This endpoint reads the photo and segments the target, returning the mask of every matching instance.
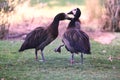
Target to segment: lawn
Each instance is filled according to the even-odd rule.
[[[70,4],[75,5],[84,5],[85,4],[85,0],[31,0],[31,5],[34,5],[38,3],[48,3],[46,4],[50,7],[55,6],[65,6]]]
[[[71,54],[64,49],[66,48],[62,48],[62,53],[60,54],[53,51],[55,47],[57,47],[62,42],[58,39],[57,39],[48,46],[47,46],[44,51],[46,60],[45,64],[44,62],[35,61],[35,57],[34,50],[27,50],[21,53],[17,52],[20,47],[23,41],[19,40],[8,40],[0,41],[0,79],[3,80],[120,80],[120,60],[116,58],[119,57],[120,57],[120,41],[119,34],[118,36],[111,44],[107,45],[103,45],[92,40],[91,41],[91,49],[92,54],[90,55],[84,55],[84,63],[82,66],[79,62],[80,58],[80,55],[75,55],[75,59],[76,63],[72,65],[69,62]],[[114,58],[112,62],[109,60],[108,59],[108,58],[110,55]],[[40,54],[39,55],[39,59],[41,59]]]

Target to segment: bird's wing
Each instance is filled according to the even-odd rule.
[[[39,49],[44,49],[45,46],[51,43],[54,39],[49,33],[46,39],[47,40],[45,40],[36,48]]]
[[[86,33],[81,30],[79,32],[82,34],[84,43],[84,50],[88,52],[90,52],[90,44],[89,37]]]
[[[27,34],[26,38],[25,39],[25,40],[29,40],[30,38],[34,38],[34,39],[39,36],[44,33],[45,29],[46,28],[40,27],[35,28],[34,30]],[[39,35],[38,34],[39,32]]]
[[[90,53],[90,47],[89,36],[84,32],[80,30],[78,30],[78,32],[80,36],[78,37],[81,37],[81,42],[79,39],[79,43],[82,45],[80,45],[82,49],[82,52],[85,53]]]
[[[81,51],[79,52],[84,51],[85,51],[87,46],[90,44],[86,43],[89,41],[89,38],[85,36],[87,34],[82,34],[84,33],[79,31],[81,30],[77,29],[69,29],[71,30],[67,30],[64,34],[63,37],[64,35],[63,40],[68,42],[65,43],[69,43],[69,45],[73,48],[74,48],[75,51]]]
[[[26,36],[25,41],[29,43],[27,44],[33,44],[31,45],[37,46],[46,40],[48,35],[46,29],[42,27],[39,27],[35,29]]]

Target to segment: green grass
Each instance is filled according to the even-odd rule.
[[[35,61],[35,57],[34,50],[27,50],[21,53],[18,52],[18,50],[21,45],[23,41],[17,40],[8,41],[10,40],[2,41],[0,41],[0,79],[9,80],[120,80],[120,60],[116,60],[114,59],[111,63],[108,59],[109,55],[116,57],[120,56],[120,39],[119,37],[117,38],[111,43],[113,44],[107,45],[103,45],[93,41],[92,39],[91,42],[92,55],[84,55],[84,63],[82,66],[79,62],[80,58],[80,55],[75,55],[75,59],[76,63],[73,65],[70,64],[69,61],[71,54],[64,49],[66,48],[62,48],[62,53],[60,54],[53,51],[55,47],[56,47],[60,44],[61,44],[60,40],[56,40],[51,44],[45,48],[44,53],[46,59],[46,63]],[[40,54],[39,55],[39,59],[41,59]]]
[[[47,5],[51,7],[54,6],[65,6],[69,4],[76,5],[84,5],[85,4],[85,0],[31,0],[31,5],[34,5],[41,2],[42,3],[46,3],[49,4]]]

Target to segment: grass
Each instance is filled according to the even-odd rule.
[[[112,62],[108,60],[109,55],[116,57],[120,56],[120,39],[119,37],[117,38],[111,43],[113,44],[107,45],[103,45],[93,41],[92,39],[91,42],[92,55],[84,55],[84,64],[82,65],[79,63],[80,57],[79,55],[75,55],[75,59],[76,63],[73,65],[70,64],[69,61],[71,55],[70,54],[70,53],[65,50],[65,48],[62,49],[62,53],[60,54],[53,52],[54,48],[61,44],[60,40],[56,40],[51,44],[45,48],[44,53],[45,53],[46,63],[35,61],[34,56],[35,58],[34,50],[27,50],[22,53],[19,53],[18,50],[21,45],[23,41],[18,40],[14,40],[10,41],[11,40],[0,41],[0,79],[3,80],[120,80],[120,60],[116,59],[115,58]],[[40,54],[39,55],[39,59],[41,59]],[[117,42],[117,46],[116,44]]]
[[[31,0],[31,5],[34,5],[41,2],[42,3],[48,3],[46,4],[50,7],[55,6],[65,6],[69,4],[76,5],[84,5],[85,4],[85,0]]]

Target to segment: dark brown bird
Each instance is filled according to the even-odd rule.
[[[79,18],[81,14],[81,12],[79,8],[77,8],[73,10],[68,13],[69,14],[73,14],[74,16],[74,17],[70,22],[68,25],[68,26],[64,34],[63,33],[63,37],[62,40],[64,44],[59,46],[57,49],[54,50],[57,52],[61,52],[61,47],[65,45],[65,47],[70,53],[71,51],[72,56],[71,57],[71,63],[75,62],[74,61],[74,53],[78,54],[80,51],[81,55],[81,64],[83,64],[83,53],[86,54],[91,54],[90,49],[90,47],[89,36],[79,28],[81,27],[80,23]]]
[[[58,31],[59,21],[67,19],[69,19],[69,17],[64,13],[60,13],[55,16],[53,21],[47,28],[43,27],[39,27],[30,32],[26,37],[24,42],[19,50],[19,52],[23,51],[27,49],[30,49],[35,48],[35,54],[36,60],[38,60],[37,51],[40,50],[41,50],[41,52],[42,60],[45,61],[44,55],[43,52],[44,48],[54,40],[56,39],[58,35]]]

